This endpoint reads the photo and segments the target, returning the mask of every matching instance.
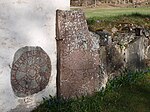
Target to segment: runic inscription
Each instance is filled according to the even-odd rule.
[[[98,40],[94,37],[90,35],[92,34],[88,31],[88,28],[85,17],[82,11],[67,11],[57,10],[57,37],[58,57],[58,68],[59,66],[58,72],[57,85],[58,89],[57,90],[57,94],[58,96],[63,97],[67,99],[69,98],[78,97],[89,94],[93,94],[95,92],[99,90],[101,84],[100,75],[100,64],[98,50],[99,52],[99,40],[96,44],[95,39],[96,41]]]
[[[11,82],[13,90],[16,96],[20,97],[24,97],[30,95],[31,95],[40,91],[44,89],[47,85],[48,84],[51,73],[51,64],[49,56],[41,49],[43,48],[37,47],[23,47],[17,51],[15,55],[14,60],[12,67],[11,74]]]

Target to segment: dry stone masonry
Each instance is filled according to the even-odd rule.
[[[120,33],[116,28],[113,29],[114,37],[110,33],[106,31],[97,31],[94,33],[89,32],[85,18],[84,14],[81,10],[75,11],[66,11],[58,10],[57,13],[57,39],[56,37],[57,42],[58,58],[57,56],[58,62],[57,89],[58,95],[65,98],[76,97],[84,95],[91,94],[99,90],[106,85],[108,79],[115,77],[121,74],[125,70],[140,70],[145,68],[149,66],[149,59],[150,61],[149,54],[150,50],[149,49],[149,43],[150,33],[148,29],[141,28],[137,27],[126,27],[129,26],[125,24],[125,29],[124,27]]]

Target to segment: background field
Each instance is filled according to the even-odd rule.
[[[108,18],[106,17],[110,18],[115,16],[124,15],[124,14],[129,15],[133,13],[138,13],[146,15],[149,15],[150,13],[150,7],[145,7],[131,8],[117,8],[111,7],[113,8],[89,8],[83,9],[87,18],[93,17]]]

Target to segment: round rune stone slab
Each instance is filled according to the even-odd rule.
[[[44,50],[40,47],[31,47],[25,46],[27,47],[20,48],[15,54],[12,66],[11,75],[11,82],[12,88],[16,96],[21,97],[25,97],[32,94],[37,93],[42,90],[46,87],[49,81],[49,79],[51,75],[51,62],[49,57]]]

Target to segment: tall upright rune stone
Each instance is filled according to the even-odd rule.
[[[11,82],[13,90],[16,96],[21,97],[23,97],[37,93],[42,90],[46,87],[49,81],[49,79],[51,75],[51,62],[49,57],[43,49],[39,47],[22,47],[24,48],[20,48],[15,54],[14,59],[12,66],[11,75]]]
[[[87,26],[86,20],[83,12],[79,10],[80,11],[66,11],[58,10],[57,13],[57,26],[57,37],[58,57],[57,56],[58,62],[57,88],[58,97],[59,96],[66,98],[75,97],[94,93],[95,91],[99,90],[100,84],[100,82],[101,84],[99,72],[100,74],[99,63],[99,56],[98,51],[99,45],[100,44],[96,45],[93,37],[91,36]]]

